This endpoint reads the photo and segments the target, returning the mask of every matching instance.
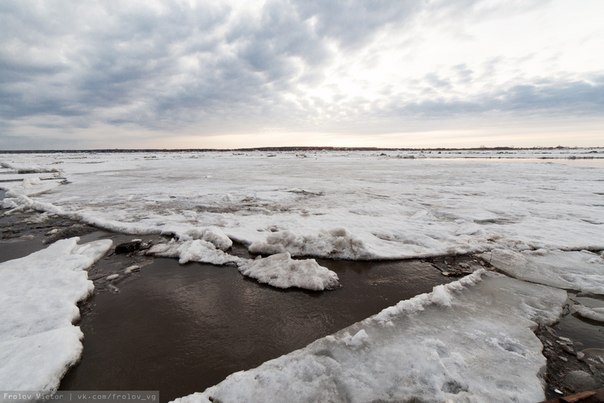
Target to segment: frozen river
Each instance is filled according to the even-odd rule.
[[[541,344],[532,332],[536,326],[555,323],[568,299],[566,291],[599,298],[604,292],[604,170],[602,149],[457,153],[449,151],[426,153],[392,152],[192,152],[1,154],[0,185],[8,191],[2,205],[8,212],[29,209],[86,223],[103,229],[142,236],[163,235],[164,239],[147,251],[148,255],[177,257],[180,261],[235,266],[243,275],[279,288],[333,289],[338,286],[355,289],[345,271],[334,270],[328,259],[359,261],[391,260],[467,254],[477,255],[500,272],[481,271],[417,297],[399,295],[385,311],[254,369],[234,375],[203,393],[188,398],[195,401],[213,398],[228,401],[291,397],[292,390],[301,400],[326,399],[362,401],[369,399],[504,400],[536,401],[543,397]],[[52,249],[59,260],[64,253],[85,260],[73,266],[75,271],[101,257],[106,244],[93,244],[94,256],[73,246]],[[357,317],[296,344],[295,349],[361,319]],[[30,333],[5,326],[4,331],[12,346]],[[232,251],[234,241],[262,258],[255,261]],[[572,309],[589,309],[588,315],[599,315],[599,307],[583,307],[577,298]],[[32,254],[19,264],[34,265],[41,260]],[[13,274],[19,271],[15,260],[6,263]],[[247,294],[237,286],[231,289],[234,296]],[[309,300],[320,302],[336,290]],[[305,334],[299,328],[283,337]],[[17,295],[6,303],[20,304]],[[260,288],[270,296],[274,288]],[[162,285],[161,274],[152,285]],[[58,302],[72,306],[78,300]],[[68,326],[59,320],[51,326]]]

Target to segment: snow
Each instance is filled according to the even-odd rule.
[[[109,250],[112,244],[111,240],[101,240],[81,245],[77,245],[78,237],[59,241],[44,249],[22,258],[0,263],[0,357],[0,390],[40,391],[49,392],[57,389],[60,379],[70,366],[77,362],[82,352],[81,340],[83,336],[79,328],[71,323],[79,319],[79,312],[76,303],[88,297],[93,289],[93,284],[88,278],[86,270]]]
[[[138,265],[131,265],[124,269],[124,274],[130,274],[137,271],[140,271],[141,267]]]
[[[484,259],[503,272],[516,278],[566,289],[588,292],[604,295],[604,259],[598,254],[587,251],[535,250],[518,252],[510,250],[495,249],[482,255]]]
[[[286,288],[295,287],[318,291],[323,290],[330,290],[339,287],[339,280],[336,273],[318,264],[314,259],[294,260],[288,252],[280,253],[264,258],[260,258],[253,260],[248,260],[239,265],[239,271],[244,275],[255,279],[261,283],[265,283],[278,288]]]
[[[318,256],[341,259],[366,259],[372,256],[362,241],[349,234],[347,230],[343,228],[335,228],[328,231],[322,230],[316,234],[302,235],[297,235],[289,231],[281,231],[268,235],[265,241],[257,242],[252,243],[249,247],[250,252],[261,254],[274,254],[288,252],[296,256]]]
[[[542,374],[547,360],[541,355],[542,344],[532,331],[538,324],[551,324],[560,314],[567,295],[564,291],[511,279],[497,273],[486,273],[481,270],[459,281],[441,287],[438,296],[434,293],[420,295],[334,334],[318,340],[306,347],[265,363],[255,369],[234,373],[217,385],[198,393],[181,398],[177,402],[240,401],[287,401],[296,402],[319,401],[432,401],[505,402],[509,401],[534,402],[544,399]],[[450,294],[450,298],[442,299],[445,293]]]
[[[263,152],[234,155],[227,153],[182,153],[30,154],[0,155],[0,162],[49,168],[59,166],[70,183],[32,194],[17,183],[0,184],[9,190],[5,204],[47,211],[118,232],[138,234],[171,233],[183,240],[203,239],[226,251],[231,241],[240,241],[255,251],[265,253],[289,252],[293,256],[305,256],[358,259],[392,259],[487,251],[496,247],[518,251],[541,248],[555,250],[603,249],[601,202],[604,186],[602,168],[566,165],[535,159],[544,153],[562,158],[585,155],[601,158],[604,154],[601,149],[535,150],[531,160],[450,159],[432,152],[432,159],[405,159],[390,151],[386,157],[373,152],[306,152],[307,158],[299,158],[293,153],[279,153],[268,160]],[[531,151],[505,152],[508,157],[531,156]],[[212,237],[215,230],[222,243]],[[494,159],[501,155],[491,150]]]
[[[240,258],[226,253],[219,249],[212,243],[199,239],[180,242],[173,240],[167,243],[162,243],[152,246],[146,253],[149,255],[165,257],[174,257],[179,258],[179,263],[184,264],[191,261],[214,264],[216,265],[235,264],[239,262]]]
[[[31,208],[121,233],[170,235],[174,240],[153,246],[148,254],[178,258],[181,263],[192,261],[236,266],[241,273],[274,287],[337,288],[338,276],[312,260],[294,260],[294,256],[360,260],[413,258],[477,252],[500,271],[525,282],[490,273],[479,272],[415,298],[401,302],[364,321],[253,370],[234,374],[222,383],[188,399],[202,400],[211,396],[223,400],[372,400],[537,401],[543,399],[540,374],[545,362],[539,341],[531,331],[538,323],[553,323],[560,313],[568,289],[604,295],[603,258],[604,148],[585,149],[392,151],[378,152],[318,151],[267,153],[192,152],[0,154],[0,173],[11,179],[0,184],[7,192],[2,206],[11,209]],[[79,356],[81,332],[70,324],[53,330],[59,343],[43,337],[44,349],[71,352],[55,354],[57,368],[64,368]],[[241,242],[253,253],[272,256],[251,260],[231,255],[232,242]],[[576,312],[594,317],[602,312],[578,305]],[[29,344],[17,337],[10,342]],[[59,175],[70,182],[59,184]]]
[[[337,274],[324,267],[320,266],[314,259],[298,260],[293,260],[288,252],[276,254],[265,258],[258,257],[256,260],[246,259],[231,255],[219,249],[212,243],[199,239],[184,241],[171,240],[167,243],[155,244],[146,253],[153,256],[174,257],[179,259],[179,263],[184,264],[191,261],[221,265],[233,264],[237,266],[242,275],[255,279],[261,283],[267,284],[279,288],[288,288],[295,287],[318,291],[334,289],[339,286]]]

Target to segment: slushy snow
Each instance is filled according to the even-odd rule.
[[[34,391],[51,392],[56,390],[62,377],[70,366],[77,362],[82,352],[82,331],[72,323],[79,319],[79,311],[76,304],[90,295],[93,290],[93,283],[88,278],[86,270],[97,260],[101,258],[112,246],[112,240],[100,240],[78,246],[78,237],[58,241],[46,248],[22,258],[0,263],[0,348],[0,390],[9,391]]]
[[[299,402],[318,401],[345,402],[388,401],[409,401],[534,402],[544,399],[542,374],[547,361],[541,354],[542,345],[533,332],[538,324],[551,324],[560,316],[566,297],[565,291],[544,286],[531,284],[481,270],[456,282],[437,287],[433,292],[404,301],[346,329],[316,341],[304,348],[265,363],[255,369],[234,373],[217,385],[177,400],[183,403],[221,401],[227,402],[278,401]]]

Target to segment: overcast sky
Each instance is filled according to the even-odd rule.
[[[1,0],[0,5],[0,149],[44,148],[242,147],[257,146],[310,145],[412,147],[465,146],[604,145],[604,0],[502,0],[284,1],[60,1]]]

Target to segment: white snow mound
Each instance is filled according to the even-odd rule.
[[[267,254],[271,255],[285,252],[289,252],[293,256],[317,256],[344,259],[368,259],[376,257],[368,251],[364,243],[359,239],[353,236],[345,228],[335,228],[328,231],[322,230],[317,233],[305,235],[298,235],[290,231],[281,231],[273,233],[267,236],[265,241],[254,242],[249,247],[250,253]]]
[[[213,226],[209,227],[200,229],[196,228],[185,231],[181,234],[178,235],[181,240],[191,240],[200,239],[211,243],[221,250],[226,251],[231,247],[233,243],[231,239],[227,236],[224,233],[220,228]]]
[[[276,254],[265,258],[260,258],[243,262],[239,267],[239,271],[244,275],[255,279],[261,283],[265,283],[278,288],[286,288],[295,287],[318,291],[334,289],[340,286],[338,277],[336,273],[318,264],[314,259],[294,260],[288,252]]]
[[[88,278],[86,270],[112,247],[112,240],[101,240],[81,245],[77,244],[79,237],[58,241],[46,248],[22,258],[0,263],[0,347],[0,390],[52,392],[56,390],[62,377],[70,366],[78,361],[82,351],[81,339],[83,335],[79,328],[71,324],[80,317],[76,303],[86,298],[93,291],[93,283]]]
[[[587,251],[578,251],[542,250],[517,252],[510,250],[496,249],[491,252],[483,253],[481,257],[503,272],[516,278],[565,289],[604,294],[604,259],[597,254]]]
[[[219,265],[231,264],[232,263],[237,264],[242,259],[224,252],[216,247],[214,243],[199,239],[183,241],[172,240],[167,243],[163,243],[152,246],[146,253],[150,255],[165,257],[172,257],[179,258],[179,263],[184,264],[191,261]]]
[[[536,402],[544,399],[542,372],[547,360],[541,355],[542,345],[532,330],[539,324],[550,324],[558,318],[566,298],[566,291],[523,282],[495,273],[486,273],[481,270],[459,281],[442,286],[438,296],[433,293],[420,295],[332,335],[318,340],[306,347],[265,363],[255,369],[234,373],[218,385],[177,400],[184,403],[218,401],[230,402],[275,401],[301,402],[316,401],[346,402],[399,401]],[[446,305],[442,305],[444,293],[451,294]]]

